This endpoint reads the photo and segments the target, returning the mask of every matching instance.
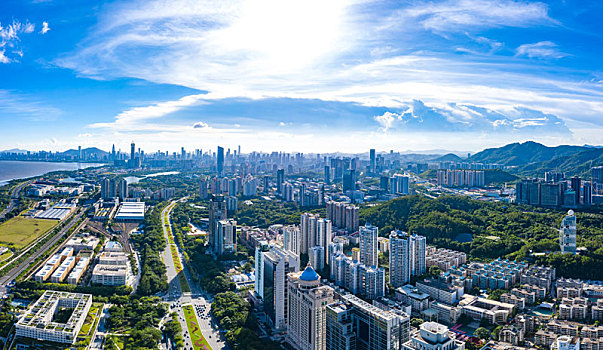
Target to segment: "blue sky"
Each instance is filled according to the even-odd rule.
[[[0,149],[18,148],[62,150],[79,146],[126,149],[131,139],[148,151],[187,149],[242,146],[244,150],[324,152],[329,151],[360,152],[373,147],[379,150],[420,150],[441,149],[474,151],[515,141],[534,140],[549,144],[603,144],[603,23],[603,3],[596,1],[554,1],[470,0],[448,1],[317,1],[144,0],[114,1],[3,0],[0,4]]]

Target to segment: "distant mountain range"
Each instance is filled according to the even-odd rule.
[[[84,157],[88,157],[96,154],[96,158],[101,158],[108,155],[109,153],[95,147],[90,147],[92,148],[88,148],[82,149],[82,153]],[[70,149],[66,151],[61,153],[61,154],[74,157],[78,156],[79,152],[77,149]]]
[[[603,165],[603,148],[588,145],[582,146],[574,146],[564,145],[553,147],[548,147],[536,142],[529,141],[522,143],[512,143],[499,148],[490,148],[475,154],[468,160],[473,162],[496,163],[514,167],[511,172],[523,175],[532,176],[538,176],[542,177],[546,171],[558,171],[566,173],[567,176],[579,175],[588,177],[591,167],[596,166]]]
[[[95,147],[88,148],[82,149],[82,153],[84,157],[89,157],[95,155],[97,159],[101,159],[109,154],[109,153]],[[77,157],[80,152],[76,149],[71,149],[58,153],[65,156]],[[28,152],[27,150],[19,149],[11,149],[7,150],[0,151],[0,153],[12,153],[23,154]]]

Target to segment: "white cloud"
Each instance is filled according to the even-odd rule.
[[[56,61],[58,65],[76,70],[81,75],[104,79],[131,77],[158,83],[174,84],[210,92],[203,100],[237,97],[256,99],[278,97],[348,102],[371,106],[400,108],[413,99],[441,105],[451,102],[479,105],[494,109],[523,106],[575,120],[596,122],[603,111],[603,90],[600,84],[564,78],[549,68],[538,70],[538,62],[499,56],[497,60],[468,58],[464,55],[445,56],[424,51],[409,52],[404,46],[405,42],[391,41],[391,36],[404,39],[401,29],[415,26],[432,31],[471,32],[473,28],[524,27],[535,25],[556,25],[544,3],[505,0],[489,1],[468,0],[420,3],[399,11],[386,20],[400,24],[395,28],[382,28],[379,20],[384,14],[372,17],[366,13],[366,7],[355,2],[314,0],[284,5],[278,0],[179,1],[140,0],[107,7],[96,28],[75,52]],[[119,115],[115,121],[95,126],[115,126],[139,115],[166,115],[183,107],[179,103],[135,108]],[[500,50],[502,43],[472,34],[475,42],[492,51]]]
[[[383,115],[377,116],[374,117],[375,121],[381,125],[381,129],[385,132],[393,126],[394,122],[400,118],[399,114],[389,112],[385,112]]]
[[[42,28],[40,32],[42,34],[46,34],[50,29],[50,28],[47,22],[44,21],[42,24]]]
[[[425,29],[437,32],[462,31],[472,28],[515,27],[525,27],[535,24],[552,24],[557,22],[548,16],[548,8],[545,3],[508,0],[459,0],[461,1],[426,2],[398,12],[398,16],[415,18]],[[392,16],[393,20],[397,16]]]
[[[19,46],[21,34],[29,34],[33,33],[35,29],[35,25],[29,22],[23,23],[15,20],[10,24],[4,27],[0,22],[0,48],[5,48],[0,53],[0,63],[7,63],[18,62],[18,58],[6,56],[6,48],[10,48],[10,53],[23,58],[23,52]]]
[[[5,54],[5,50],[0,50],[0,63],[10,63],[11,61]]]
[[[197,129],[202,128],[209,128],[209,125],[207,123],[203,122],[197,122],[193,124],[193,128]]]
[[[555,59],[559,59],[568,56],[568,54],[561,52],[556,44],[550,41],[543,41],[535,43],[530,44],[526,44],[519,46],[516,50],[516,56],[526,56],[532,58]]]
[[[155,103],[151,105],[131,108],[118,114],[113,122],[105,123],[95,123],[88,126],[92,128],[113,128],[118,129],[126,127],[140,127],[146,120],[161,118],[175,112],[199,103],[206,96],[201,94],[189,95],[174,101],[167,101]]]

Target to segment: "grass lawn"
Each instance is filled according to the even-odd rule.
[[[193,344],[194,350],[211,350],[211,347],[200,331],[197,319],[193,309],[192,305],[183,306],[183,312],[184,312],[188,330]]]
[[[78,336],[83,337],[89,336],[96,326],[99,321],[100,311],[102,310],[103,304],[101,303],[94,303],[91,307],[89,312],[82,327]]]
[[[13,255],[12,250],[11,252],[10,250],[6,252],[1,255],[0,256],[0,261],[2,261],[6,260],[12,256]]]
[[[47,232],[58,224],[58,222],[53,220],[35,219],[21,216],[17,216],[1,224],[0,225],[0,243],[18,248],[25,247],[37,238]]]

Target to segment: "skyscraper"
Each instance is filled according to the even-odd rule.
[[[318,221],[320,217],[318,215],[307,213],[303,213],[300,218],[300,253],[307,254],[310,247],[316,246],[316,236],[318,228]]]
[[[237,222],[233,220],[228,220],[219,220],[217,223],[216,247],[215,251],[217,254],[232,253],[237,252]]]
[[[366,225],[359,228],[360,254],[360,263],[369,266],[378,266],[378,228],[367,223]]]
[[[564,253],[575,254],[576,252],[576,239],[577,231],[576,224],[577,226],[576,218],[575,214],[573,210],[569,210],[567,214],[563,219],[560,228],[559,237],[561,253],[566,254]]]
[[[395,230],[390,233],[390,249],[389,253],[390,263],[390,283],[397,288],[409,283],[412,275],[420,276],[426,272],[426,241],[425,237],[416,234],[410,235],[404,231]]]
[[[327,314],[326,323],[328,350],[345,350],[349,349],[364,350],[399,350],[404,342],[408,341],[410,337],[410,316],[400,311],[384,310],[372,305],[353,295],[349,294],[342,296],[342,302],[327,305]]]
[[[222,176],[221,175],[223,174],[224,166],[224,148],[220,146],[218,146],[217,149],[217,154],[216,152],[217,160],[216,168],[218,175]]]
[[[226,202],[223,196],[219,195],[212,195],[209,205],[209,243],[215,253],[220,254],[219,251],[221,244],[218,240],[218,221],[227,219],[227,209]]]
[[[283,190],[284,180],[284,169],[278,169],[277,171],[276,184],[278,193],[282,196],[283,196],[284,188]]]
[[[117,190],[117,185],[115,179],[112,179],[106,178],[101,180],[101,198],[104,199],[111,199],[117,197],[118,197]]]
[[[288,319],[288,328],[287,341],[293,349],[300,350],[326,350],[326,305],[333,302],[334,291],[330,286],[320,286],[320,277],[312,267],[308,266],[303,272],[291,273],[288,274],[288,298],[289,302]]]
[[[270,249],[267,241],[260,241],[255,248],[255,287],[254,289],[257,296],[262,299],[264,298],[264,290],[263,286],[264,286],[263,280],[264,276],[263,269],[263,253],[269,251]]]
[[[326,165],[324,168],[324,179],[326,184],[330,184],[331,182],[330,166]]]
[[[375,149],[370,149],[370,166],[369,170],[371,174],[374,174],[376,171],[376,158]]]
[[[598,167],[593,167],[591,170],[591,177],[593,182],[598,183],[602,183],[603,185],[603,166],[596,166]]]
[[[130,161],[133,162],[134,162],[135,156],[135,144],[133,140],[131,144],[131,148]]]
[[[314,246],[309,249],[309,262],[312,267],[316,270],[321,271],[324,269],[325,254],[325,250],[324,247],[320,246]]]
[[[287,277],[287,273],[299,272],[299,262],[297,256],[291,252],[283,250],[277,246],[272,246],[269,251],[262,253],[262,263],[263,267],[261,271],[263,277],[261,278],[263,286],[262,289],[264,310],[268,318],[268,322],[271,327],[276,330],[282,330],[286,329],[288,314],[288,307],[287,298],[288,294]]]
[[[122,201],[128,198],[128,183],[126,179],[122,179],[119,183],[119,196]]]

